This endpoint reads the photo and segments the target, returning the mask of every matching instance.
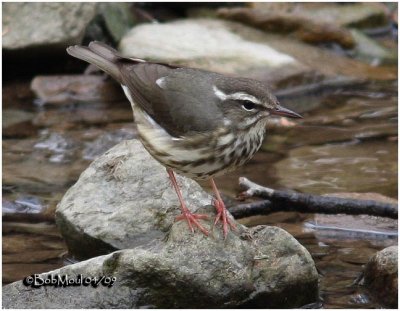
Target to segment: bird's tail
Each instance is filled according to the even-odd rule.
[[[119,53],[119,52],[107,45],[100,42],[94,41],[89,44],[89,47],[79,46],[78,45],[67,47],[67,53],[74,57],[85,61],[94,65],[98,67],[104,71],[115,79],[120,83],[122,83],[122,79],[118,65],[118,60],[123,58]]]

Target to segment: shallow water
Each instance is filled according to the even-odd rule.
[[[47,271],[66,264],[67,251],[54,223],[54,208],[65,192],[75,181],[92,160],[120,141],[136,137],[128,102],[107,102],[95,104],[76,104],[72,102],[49,106],[35,100],[29,90],[29,82],[13,83],[5,86],[3,96],[3,285],[34,273]],[[295,109],[306,117],[292,126],[271,127],[262,149],[247,165],[232,173],[216,180],[224,194],[234,197],[239,192],[237,178],[243,175],[258,183],[279,189],[290,189],[318,194],[340,192],[376,192],[397,199],[397,84],[390,82],[371,83],[367,83],[322,91],[311,94],[281,97],[282,104]],[[363,288],[353,284],[369,257],[375,252],[388,246],[397,244],[397,221],[363,218],[354,226],[355,220],[294,213],[276,213],[269,216],[252,217],[240,221],[246,225],[268,224],[280,226],[296,237],[311,253],[319,270],[322,305],[326,308],[359,308],[380,307],[379,302],[374,302]],[[335,226],[339,222],[343,227]]]

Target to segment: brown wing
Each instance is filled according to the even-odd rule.
[[[214,129],[219,126],[223,116],[217,105],[215,96],[212,87],[216,74],[195,69],[170,67],[159,64],[151,63],[145,63],[141,64],[125,64],[120,67],[123,83],[127,86],[134,101],[138,105],[143,109],[161,126],[166,129],[168,133],[176,137],[184,136],[193,133],[203,133]]]
[[[217,127],[223,116],[217,105],[215,96],[213,92],[213,88],[217,74],[196,69],[185,68],[164,64],[147,62],[141,59],[124,57],[114,49],[100,42],[91,42],[88,47],[76,46],[68,47],[67,52],[73,56],[93,64],[106,72],[123,85],[127,86],[134,102],[147,112],[157,123],[163,127],[172,135],[178,137],[187,135],[191,132],[204,133]],[[161,86],[156,81],[161,78],[166,78]]]

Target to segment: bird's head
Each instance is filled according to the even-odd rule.
[[[239,128],[249,128],[261,122],[265,122],[271,115],[275,115],[284,116],[292,118],[302,118],[302,116],[280,105],[277,99],[265,85],[259,81],[251,79],[241,78],[221,78],[213,87],[213,91],[217,99],[217,103],[223,112],[227,122],[231,122]]]

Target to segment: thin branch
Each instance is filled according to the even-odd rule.
[[[294,211],[306,213],[340,214],[359,215],[363,214],[398,219],[398,209],[396,205],[372,200],[362,200],[323,196],[275,190],[261,186],[245,178],[241,177],[239,181],[240,186],[246,190],[241,195],[242,198],[258,196],[267,199],[259,202],[240,204],[229,209],[229,210],[235,218],[241,218],[256,215],[264,215],[280,211]]]

